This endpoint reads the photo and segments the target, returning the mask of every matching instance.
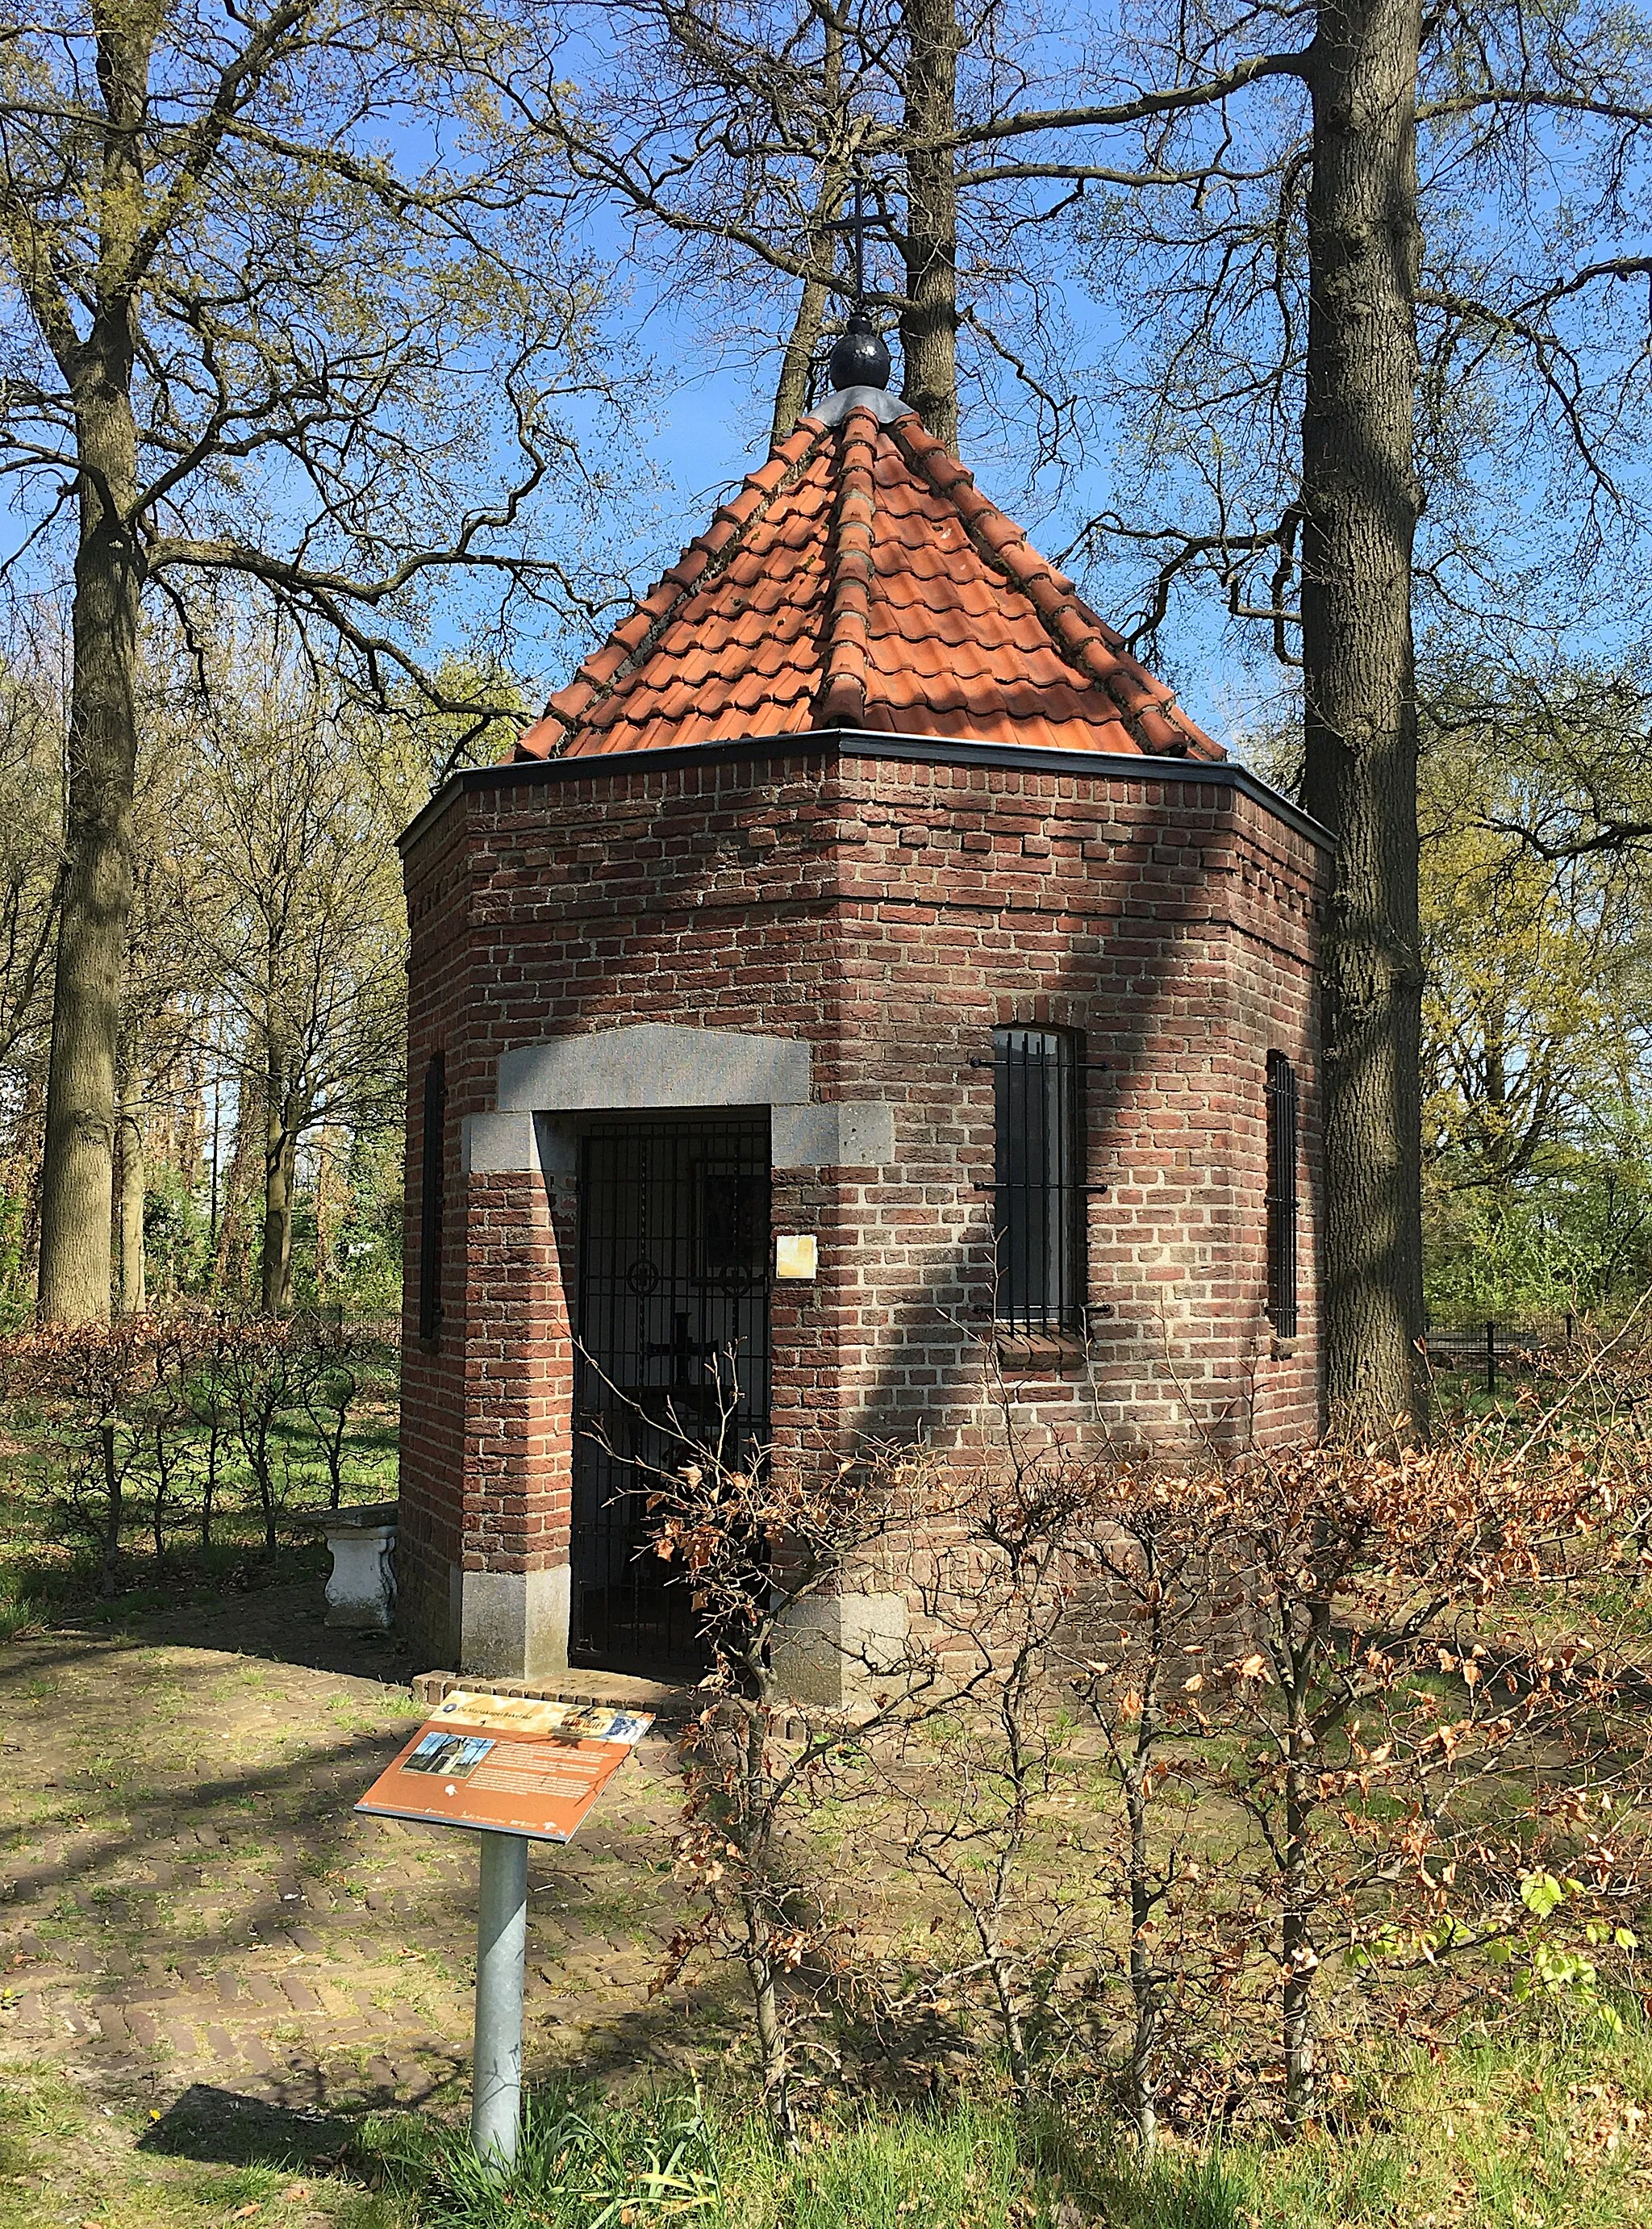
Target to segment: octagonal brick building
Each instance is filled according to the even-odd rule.
[[[729,1412],[738,1443],[779,1464],[830,1462],[865,1440],[917,1436],[978,1461],[1000,1429],[1000,1371],[1027,1427],[1093,1449],[1234,1447],[1313,1434],[1321,1418],[1316,1309],[1315,929],[1330,864],[1325,832],[1222,752],[895,395],[852,386],[802,420],[528,731],[507,762],[456,774],[408,831],[403,845],[411,928],[407,1260],[397,1617],[425,1662],[532,1682],[575,1665],[656,1674],[691,1667],[697,1648],[687,1599],[646,1552],[636,1471]]]

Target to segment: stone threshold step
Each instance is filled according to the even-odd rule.
[[[601,1705],[647,1712],[664,1723],[680,1725],[694,1716],[698,1706],[695,1689],[619,1673],[569,1674],[547,1684],[511,1681],[445,1670],[433,1670],[415,1676],[410,1684],[415,1702],[433,1709],[456,1690],[527,1699]]]

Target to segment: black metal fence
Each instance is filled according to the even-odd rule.
[[[1514,1360],[1523,1354],[1569,1345],[1577,1335],[1578,1320],[1572,1314],[1508,1323],[1489,1319],[1475,1326],[1430,1326],[1427,1333],[1427,1352],[1434,1368],[1482,1373],[1487,1391],[1496,1392],[1501,1375],[1508,1376]]]

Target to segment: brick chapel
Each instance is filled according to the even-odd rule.
[[[1327,834],[1221,750],[883,383],[888,358],[865,329],[826,404],[804,416],[501,763],[455,775],[403,838],[412,941],[398,1622],[426,1662],[539,1681],[570,1665],[669,1673],[695,1661],[692,1611],[646,1544],[634,1468],[655,1421],[733,1413],[742,1442],[780,1464],[905,1435],[980,1455],[997,1426],[988,1382],[1001,1371],[1027,1418],[1081,1446],[1176,1450],[1311,1436],[1318,1426],[1315,936],[1330,858]]]

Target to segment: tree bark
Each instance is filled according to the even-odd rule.
[[[292,1294],[292,1222],[299,1117],[292,1092],[286,1088],[280,1051],[273,1048],[268,1064],[266,1112],[265,1192],[260,1298],[263,1313],[274,1315],[291,1309]]]
[[[348,1200],[348,1184],[345,1172],[349,1151],[348,1135],[329,1125],[322,1127],[316,1145],[314,1183],[315,1254],[314,1272],[317,1303],[323,1306],[334,1274],[335,1204],[340,1216]]]
[[[1167,1645],[1165,1621],[1165,1590],[1155,1539],[1145,1526],[1140,1537],[1147,1590],[1141,1700],[1134,1745],[1118,1751],[1128,1836],[1128,1871],[1130,1907],[1129,1979],[1134,2010],[1129,2068],[1129,2092],[1138,2149],[1144,2158],[1156,2150],[1159,2133],[1156,2108],[1159,2046],[1163,2019],[1164,1982],[1151,1934],[1160,1898],[1154,1879],[1151,1840],[1151,1776],[1163,1722],[1158,1705],[1159,1684]]]
[[[236,1111],[230,1155],[218,1179],[218,1211],[213,1277],[214,1294],[245,1307],[250,1294],[255,1205],[261,1195],[260,1175],[265,1145],[264,1123],[258,1088],[254,1082],[259,1057],[260,1026],[249,1020],[243,1035],[236,1094]],[[215,1162],[218,1140],[215,1118]]]
[[[78,399],[81,466],[73,617],[73,694],[69,730],[65,873],[59,935],[42,1179],[39,1311],[44,1320],[73,1324],[107,1320],[111,1302],[112,1182],[120,997],[132,895],[132,824],[137,748],[136,691],[140,562],[130,517],[137,485],[137,433],[127,395],[130,336],[111,340]]]
[[[837,248],[832,230],[843,211],[848,170],[836,150],[841,138],[843,34],[840,23],[830,16],[826,22],[822,71],[823,121],[826,148],[809,244],[811,254],[834,263]],[[811,277],[804,281],[795,319],[782,357],[771,427],[771,440],[777,446],[791,431],[807,406],[810,368],[820,339],[828,293],[825,279]]]
[[[1301,1747],[1301,1731],[1294,1723],[1289,1730],[1289,1754],[1286,1772],[1283,1821],[1286,1861],[1282,1874],[1281,1942],[1283,1974],[1282,2007],[1287,2120],[1298,2129],[1311,2117],[1315,2100],[1315,2065],[1313,2000],[1319,1961],[1314,1937],[1308,1868],[1309,1821],[1314,1802],[1314,1762]]]
[[[908,49],[905,96],[907,223],[902,247],[908,300],[899,323],[903,362],[900,390],[929,431],[955,453],[958,438],[955,161],[952,149],[936,145],[955,130],[957,60],[961,42],[955,0],[904,0],[903,16]]]
[[[767,1750],[771,1716],[766,1702],[745,1709],[738,1766],[744,1781],[736,1832],[742,1859],[742,1898],[746,1930],[745,1962],[752,1998],[765,2103],[776,2139],[787,2155],[798,2151],[799,2137],[792,2088],[789,2040],[778,1986],[773,1927],[775,1888],[768,1869],[768,1831],[770,1807]]]
[[[106,120],[96,155],[99,260],[88,331],[77,340],[64,296],[33,279],[29,295],[68,387],[75,418],[79,534],[74,569],[72,683],[63,878],[42,1166],[39,1312],[44,1320],[72,1323],[107,1321],[111,1302],[112,1179],[119,1003],[132,898],[132,819],[137,751],[136,682],[142,558],[134,521],[138,485],[138,438],[131,397],[137,336],[129,254],[145,222],[142,138],[151,55],[162,10],[150,7],[98,20],[97,75]]]
[[[111,1600],[116,1593],[122,1528],[124,1522],[124,1467],[117,1455],[114,1424],[106,1422],[100,1428],[100,1441],[106,1504],[99,1586],[100,1597]]]
[[[1421,30],[1419,0],[1323,0],[1310,60],[1314,161],[1308,209],[1309,308],[1303,440],[1303,628],[1307,808],[1334,832],[1340,845],[1322,951],[1323,1311],[1328,1411],[1334,1430],[1359,1436],[1426,1429],[1421,1233],[1420,1009],[1423,973],[1417,910],[1417,729],[1411,622],[1412,549],[1420,500],[1412,436],[1417,363],[1415,299],[1421,239],[1417,208],[1416,91]]]
[[[827,292],[825,282],[812,278],[805,281],[793,327],[782,356],[771,426],[771,442],[776,446],[789,434],[807,407],[809,371],[821,336]],[[822,195],[820,207],[827,207],[826,197]],[[841,207],[840,194],[836,206]]]
[[[145,1314],[147,1305],[145,1217],[145,1179],[142,1077],[134,1062],[126,1066],[119,1102],[119,1314],[129,1316]]]

